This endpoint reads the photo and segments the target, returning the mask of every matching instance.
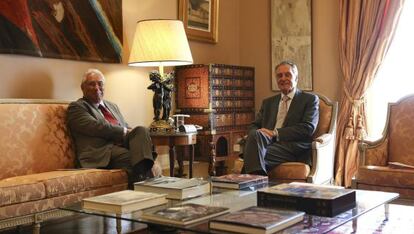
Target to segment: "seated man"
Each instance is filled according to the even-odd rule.
[[[70,103],[67,114],[67,123],[75,144],[77,158],[81,167],[90,168],[108,168],[106,169],[118,168],[125,169],[128,174],[129,185],[149,177],[153,177],[151,169],[154,163],[152,152],[152,142],[148,130],[143,127],[138,127],[131,129],[125,121],[116,104],[103,100],[105,79],[103,74],[97,69],[89,69],[84,75],[82,80],[81,87],[83,93],[83,97],[74,102]]]
[[[308,163],[310,163],[312,135],[316,129],[319,118],[319,100],[317,96],[309,93],[304,93],[300,89],[296,88],[298,80],[298,70],[296,65],[288,61],[283,61],[275,67],[276,80],[281,93],[264,100],[255,120],[250,127],[243,152],[244,162],[244,169],[246,173],[266,175],[269,170],[284,162],[298,161]]]

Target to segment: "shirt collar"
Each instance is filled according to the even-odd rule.
[[[102,101],[96,104],[91,104],[97,109],[99,109],[99,105],[105,106],[105,105],[103,101],[102,99]]]
[[[284,96],[288,96],[290,99],[288,100],[292,100],[296,92],[296,88],[293,89],[293,90],[286,95],[282,93],[281,94],[281,100]]]

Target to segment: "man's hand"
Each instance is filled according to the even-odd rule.
[[[259,128],[261,129],[257,129],[260,131],[264,134],[270,138],[276,137],[277,136],[277,132],[269,129],[263,128]]]

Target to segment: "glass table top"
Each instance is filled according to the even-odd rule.
[[[252,188],[244,190],[231,190],[214,188],[212,194],[185,200],[183,201],[171,200],[165,205],[153,207],[147,209],[126,214],[119,215],[112,213],[101,213],[96,211],[86,210],[82,209],[81,202],[65,207],[60,208],[62,209],[85,214],[116,218],[133,222],[138,222],[147,224],[150,229],[169,230],[173,229],[189,231],[199,233],[225,233],[222,231],[217,231],[208,228],[208,220],[185,226],[161,223],[144,219],[140,216],[144,212],[157,210],[176,205],[188,203],[193,203],[205,205],[229,207],[229,212],[237,211],[248,207],[257,205],[257,199],[256,188]],[[377,207],[388,203],[396,199],[399,195],[395,193],[380,192],[376,191],[356,190],[356,200],[357,204],[355,208],[342,213],[334,217],[324,217],[312,215],[305,215],[304,220],[283,230],[281,233],[327,233],[350,221],[354,221],[360,216]]]

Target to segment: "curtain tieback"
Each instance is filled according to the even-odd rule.
[[[361,109],[363,106],[364,100],[363,96],[361,99],[352,99],[346,89],[345,93],[348,99],[352,104],[352,108],[351,113],[349,117],[348,122],[346,126],[344,131],[344,135],[345,139],[352,140],[363,140],[366,136],[366,132],[364,122],[364,116],[362,113]]]

